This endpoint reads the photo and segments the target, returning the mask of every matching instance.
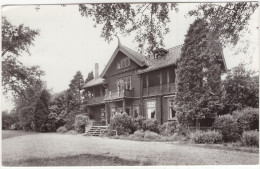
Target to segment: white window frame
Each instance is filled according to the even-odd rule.
[[[131,76],[126,76],[128,77],[122,77],[124,78],[117,79],[117,89],[120,90],[125,89],[132,90],[132,83]]]
[[[117,62],[117,69],[120,69],[125,68],[130,66],[130,59],[128,58],[123,58],[125,59],[121,59],[121,60]]]
[[[146,103],[147,117],[148,118],[152,118],[152,113],[153,111],[154,113],[154,117],[153,118],[156,119],[156,100],[154,99],[152,100],[147,100]]]
[[[176,119],[176,105],[174,105],[174,103],[175,97],[173,98],[169,98],[168,101],[168,119]],[[173,118],[172,115],[172,111],[171,113],[172,108],[175,112],[175,116]]]

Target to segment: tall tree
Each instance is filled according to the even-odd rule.
[[[258,108],[259,106],[259,77],[256,73],[256,72],[249,70],[246,69],[244,64],[239,64],[238,66],[233,68],[232,70],[228,72],[226,77],[224,81],[223,82],[225,89],[225,113],[229,113],[237,109],[248,107]]]
[[[38,66],[26,67],[22,63],[18,61],[18,57],[22,55],[25,51],[30,54],[29,49],[30,46],[33,45],[33,41],[34,41],[36,36],[39,35],[39,31],[30,29],[29,27],[25,27],[23,24],[18,26],[18,27],[13,25],[4,17],[2,17],[2,78],[3,76],[2,82],[4,94],[11,91],[13,95],[21,95],[23,90],[29,85],[33,79],[38,79],[45,73],[40,70]]]
[[[185,37],[185,42],[182,48],[181,56],[178,62],[177,75],[177,84],[176,103],[178,108],[178,112],[177,116],[180,123],[187,126],[189,119],[197,119],[206,117],[210,117],[220,109],[222,108],[221,99],[222,95],[221,84],[221,73],[220,64],[223,63],[221,52],[221,48],[218,40],[212,38],[212,32],[207,21],[202,19],[198,19],[192,24],[191,24],[186,36]]]

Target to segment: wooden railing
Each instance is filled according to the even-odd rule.
[[[169,83],[171,84],[166,84],[159,86],[150,87],[146,88],[143,88],[143,96],[152,96],[156,95],[169,94],[176,92],[176,87],[175,83]]]
[[[105,100],[112,100],[126,97],[129,98],[133,97],[133,90],[123,89],[119,90],[106,91],[105,98]]]
[[[95,96],[87,98],[87,104],[96,104],[104,102],[104,100],[105,96],[103,95],[101,96]]]

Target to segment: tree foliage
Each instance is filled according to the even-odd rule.
[[[227,3],[201,3],[198,7],[197,9],[189,11],[189,15],[192,16],[197,16],[198,18],[202,18],[208,21],[210,28],[214,33],[215,38],[220,39],[220,42],[221,40],[223,46],[224,46],[229,43],[236,45],[241,35],[241,31],[247,29],[248,21],[249,21],[251,16],[259,5],[258,2],[229,2]]]
[[[134,32],[135,34],[135,39],[139,45],[139,51],[146,51],[149,55],[156,48],[164,46],[164,37],[170,30],[169,25],[170,21],[169,15],[171,10],[178,11],[178,3],[145,3],[135,4],[125,3],[111,4],[105,3],[107,4],[79,4],[80,15],[92,18],[96,25],[102,25],[101,37],[105,38],[108,42],[112,40],[113,36],[120,33],[124,36]],[[189,16],[195,16],[196,18],[205,19],[209,24],[210,29],[214,32],[215,38],[220,40],[222,46],[230,43],[235,45],[238,41],[242,30],[246,29],[251,16],[258,6],[258,2],[231,2],[227,3],[200,3],[195,10],[188,11]]]
[[[165,35],[169,32],[169,27],[168,23],[170,22],[169,15],[170,10],[176,9],[174,10],[178,11],[176,3],[151,3],[137,4],[123,3],[111,4],[105,3],[103,4],[88,4],[90,5],[82,4],[79,5],[79,10],[82,16],[91,17],[94,21],[95,25],[102,25],[102,29],[101,36],[102,37],[109,42],[112,40],[115,35],[119,34],[127,35],[133,32],[136,32],[135,40],[139,43],[139,47],[140,51],[144,51],[145,44],[147,46],[145,51],[149,53],[159,46],[164,46],[163,40]]]
[[[259,104],[259,76],[255,74],[255,72],[246,69],[244,64],[239,64],[238,66],[233,68],[232,70],[228,72],[226,77],[224,81],[223,82],[225,90],[225,106],[226,112],[231,112],[237,109],[239,109],[247,107],[251,107],[258,108]]]
[[[3,89],[4,93],[10,92],[14,95],[21,95],[23,90],[29,85],[33,79],[38,79],[45,73],[40,70],[38,66],[27,67],[17,60],[19,56],[26,52],[30,54],[29,49],[30,46],[33,45],[33,41],[34,41],[36,36],[39,35],[39,31],[30,29],[29,27],[25,27],[23,24],[18,26],[18,27],[13,25],[4,17],[2,17],[2,81]]]
[[[221,63],[223,63],[221,52],[221,48],[218,41],[216,39],[212,39],[212,33],[209,28],[209,24],[205,20],[201,19],[197,19],[193,24],[191,24],[186,36],[185,37],[185,42],[182,48],[181,54],[180,58],[178,62],[177,75],[177,84],[176,103],[178,108],[178,112],[177,116],[180,123],[183,124],[187,124],[189,119],[199,118],[203,118],[207,116],[211,117],[215,113],[222,107],[221,102],[222,91],[221,88]]]

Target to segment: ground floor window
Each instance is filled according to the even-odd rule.
[[[133,112],[134,118],[137,118],[139,115],[139,106],[133,106]]]
[[[168,106],[169,112],[168,110],[169,117],[167,118],[171,119],[176,118],[176,107],[174,103],[174,98],[170,98],[172,99],[169,99]]]
[[[146,102],[147,104],[147,117],[150,118],[155,118],[156,110],[156,100],[150,100]]]

